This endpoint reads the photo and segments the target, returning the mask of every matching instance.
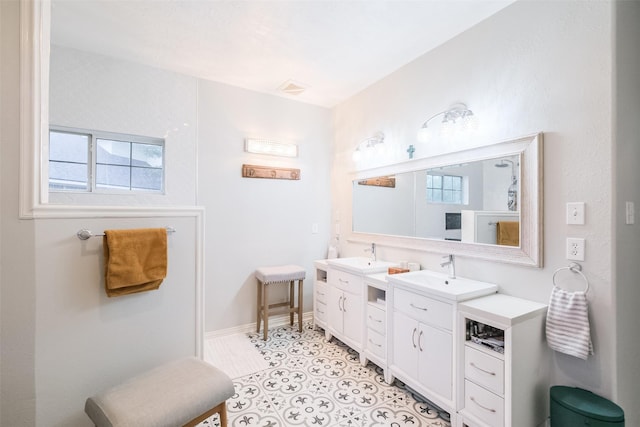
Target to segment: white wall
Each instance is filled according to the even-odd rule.
[[[611,109],[612,105],[612,2],[540,2],[517,2],[440,47],[430,52],[373,85],[336,108],[335,155],[332,186],[335,221],[343,221],[351,212],[348,174],[353,168],[350,153],[364,135],[381,129],[401,154],[410,143],[417,146],[417,157],[492,143],[543,131],[545,135],[544,160],[544,268],[533,269],[458,257],[457,274],[499,284],[501,292],[548,303],[554,270],[568,264],[564,252],[566,236],[586,238],[586,259],[582,266],[592,285],[589,294],[595,355],[585,362],[560,354],[552,354],[553,382],[580,386],[610,397],[614,394],[616,352],[615,325],[609,314],[614,310],[612,275],[611,195],[612,173]],[[449,145],[443,140],[428,146],[417,144],[416,133],[424,119],[456,102],[466,102],[478,118],[480,127],[474,140],[459,140]],[[428,268],[439,270],[440,254],[406,251],[380,246],[380,259],[417,261]],[[565,203],[584,200],[587,207],[587,223],[583,226],[565,226]],[[348,243],[342,238],[341,254],[362,255],[363,244]]]
[[[1,182],[0,198],[2,202],[0,218],[0,231],[3,246],[0,275],[1,296],[0,321],[2,343],[0,347],[1,407],[0,426],[35,426],[35,309],[34,224],[17,220],[18,205],[19,111],[19,69],[18,65],[19,51],[19,1],[5,1],[0,3],[0,97],[1,101],[0,128],[0,142]]]
[[[198,101],[199,128],[198,133],[198,203],[206,208],[206,332],[254,323],[256,319],[256,284],[253,274],[256,268],[269,265],[298,264],[307,270],[307,278],[304,293],[304,312],[312,310],[313,260],[325,258],[330,235],[329,174],[331,116],[329,110],[277,97],[201,80],[199,84]],[[269,138],[299,144],[299,158],[289,159],[244,153],[243,149],[245,137]],[[242,164],[266,165],[301,169],[301,180],[250,179],[241,177]],[[318,234],[312,234],[312,224],[318,224]]]
[[[87,397],[116,384],[146,369],[177,358],[196,355],[196,280],[197,268],[196,237],[199,230],[196,217],[167,216],[152,218],[83,218],[35,220],[35,332],[36,426],[91,426],[83,410],[84,401]],[[85,227],[94,230],[114,228],[162,227],[168,224],[177,230],[168,237],[168,274],[158,290],[136,294],[110,298],[104,292],[104,271],[102,239],[97,237],[81,242],[75,235],[79,228]]]
[[[194,205],[196,198],[196,169],[193,162],[196,157],[197,99],[197,79],[175,73],[64,47],[52,46],[50,64],[50,103],[49,122],[53,125],[145,136],[165,139],[165,178],[166,186],[164,194],[142,193],[131,195],[99,194],[59,192],[50,194],[50,202],[58,204],[119,205]]]
[[[617,2],[615,37],[616,71],[614,88],[616,100],[614,107],[615,126],[614,169],[614,184],[611,189],[614,196],[615,253],[616,313],[618,352],[617,364],[618,400],[625,410],[626,422],[627,426],[640,425],[640,406],[638,402],[640,379],[638,333],[640,329],[640,311],[637,306],[640,301],[640,266],[638,254],[640,254],[640,233],[638,211],[640,207],[640,174],[638,166],[640,159],[640,120],[640,53],[638,49],[640,42],[640,2]],[[634,225],[626,225],[625,220],[625,201],[635,201],[636,213],[636,221]]]

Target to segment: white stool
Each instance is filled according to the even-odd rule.
[[[264,340],[267,341],[268,327],[268,317],[270,313],[270,309],[281,307],[287,307],[280,313],[289,313],[290,317],[290,325],[293,325],[294,313],[298,314],[299,331],[302,332],[303,287],[303,282],[306,272],[302,267],[295,265],[283,265],[285,266],[263,267],[257,269],[255,275],[258,283],[257,302],[257,327],[256,332],[260,332],[261,321],[264,321]],[[273,304],[268,304],[268,285],[279,284],[289,284],[289,300],[285,302]],[[298,281],[298,304],[296,308],[294,305],[294,287],[295,281]]]

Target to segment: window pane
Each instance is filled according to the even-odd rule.
[[[163,147],[160,145],[150,144],[132,143],[132,166],[140,166],[161,168],[163,165]]]
[[[442,188],[445,189],[449,190],[452,189],[452,176],[448,176],[446,174],[443,178],[443,183]]]
[[[433,192],[433,200],[434,202],[438,202],[442,201],[443,193],[442,195],[442,190],[438,189],[434,189]]]
[[[131,147],[131,143],[126,142],[102,139],[97,139],[97,155],[96,159],[97,163],[115,165],[130,165]]]
[[[54,190],[88,190],[88,185],[87,178],[88,174],[87,169],[87,164],[72,163],[51,161],[49,163],[49,189]]]
[[[453,194],[453,198],[452,202],[458,204],[462,204],[462,192],[460,191],[455,191]]]
[[[453,189],[460,191],[461,191],[462,187],[462,177],[455,176],[457,177],[452,177],[453,179]]]
[[[450,203],[454,200],[453,199],[452,191],[448,190],[443,190],[443,202]]]
[[[100,164],[96,166],[96,188],[104,188],[123,189],[130,190],[130,168],[127,166],[105,165]]]
[[[55,131],[50,131],[49,154],[49,160],[70,162],[87,164],[88,160],[89,146],[90,137],[86,135],[63,132]]]
[[[131,174],[131,185],[132,189],[147,190],[154,190],[158,191],[162,190],[162,169],[132,167]]]
[[[437,175],[433,175],[435,176],[432,176],[432,181],[433,185],[431,186],[434,188],[442,188],[442,176]]]
[[[427,188],[431,188],[433,187],[432,182],[432,176],[428,174],[427,177]]]

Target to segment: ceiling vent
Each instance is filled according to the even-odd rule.
[[[288,80],[281,85],[278,90],[285,93],[289,95],[299,95],[306,90],[306,86],[292,80]]]

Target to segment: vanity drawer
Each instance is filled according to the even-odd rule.
[[[384,335],[380,334],[372,329],[367,329],[367,348],[375,355],[381,358],[386,358],[386,341]]]
[[[504,427],[504,399],[468,380],[465,380],[465,409],[490,426],[495,427]]]
[[[484,353],[468,346],[465,346],[465,378],[471,380],[493,392],[500,395],[504,395],[504,361]]]
[[[330,268],[328,274],[328,280],[331,285],[341,289],[349,292],[355,295],[361,295],[364,281],[363,282],[363,277],[332,268]]]
[[[319,302],[326,304],[328,299],[328,289],[326,284],[320,282],[316,282],[315,287],[316,285],[315,289],[316,301]]]
[[[367,304],[367,326],[380,334],[385,335],[386,333],[386,312],[380,308],[372,304]]]
[[[322,322],[326,322],[327,318],[327,309],[326,304],[318,301],[316,301],[316,305],[314,310],[315,318],[320,321]]]
[[[419,321],[425,323],[448,330],[452,330],[453,318],[453,309],[452,305],[401,289],[394,289],[394,308],[407,314]]]

